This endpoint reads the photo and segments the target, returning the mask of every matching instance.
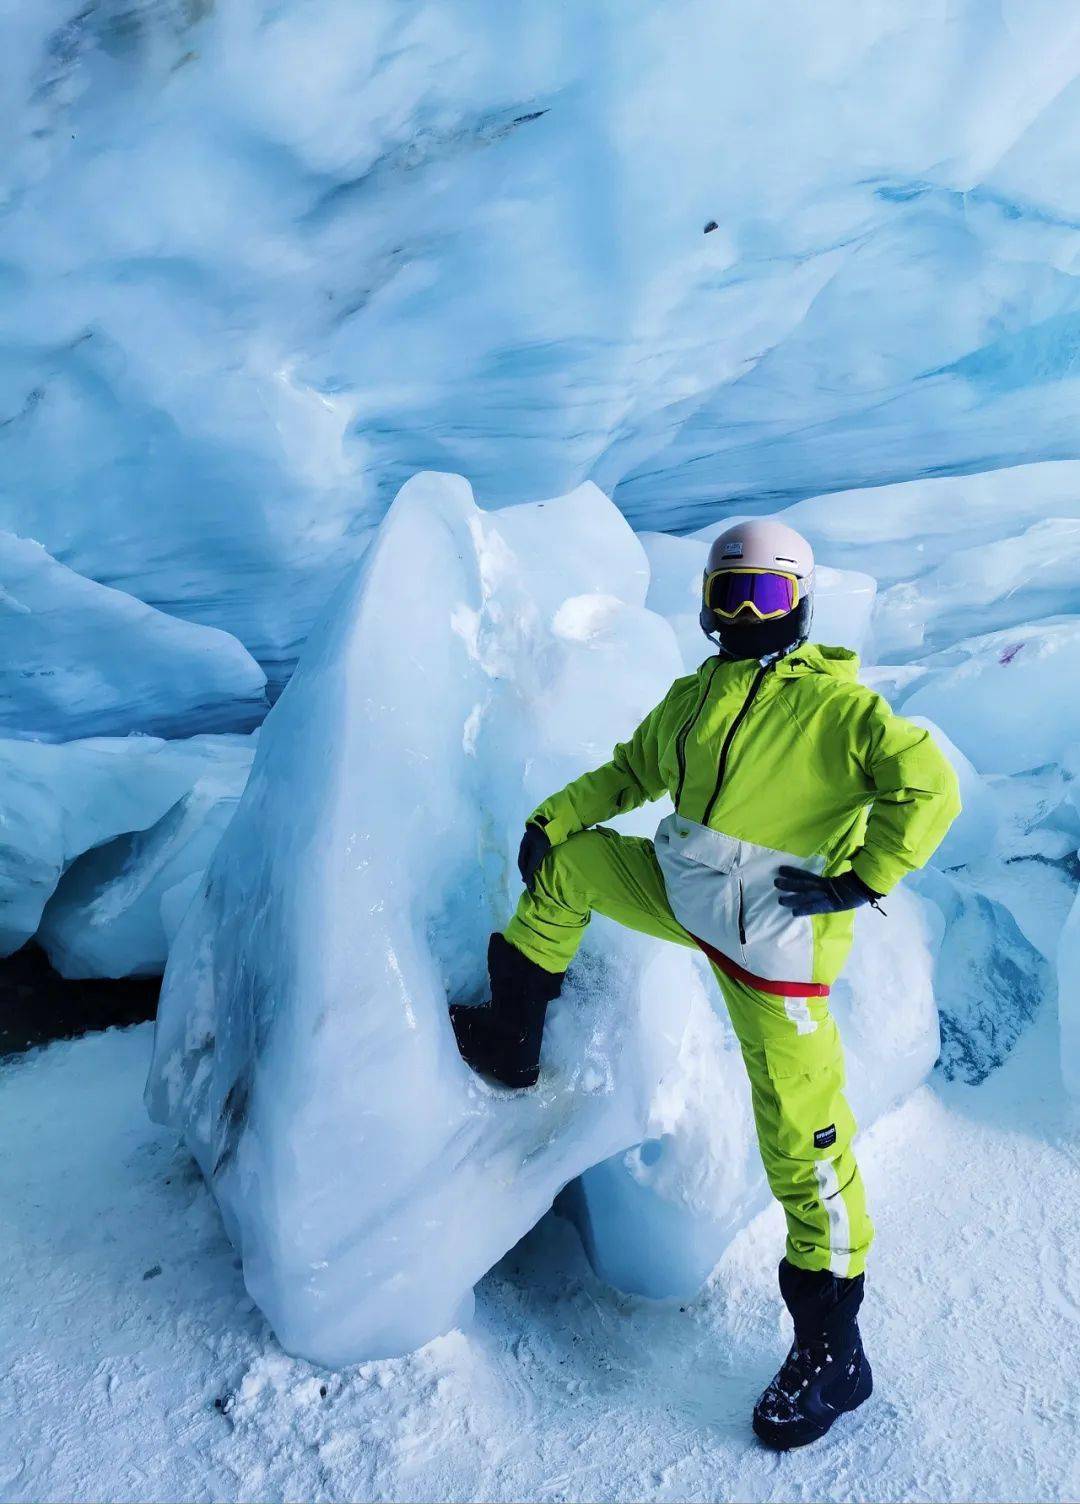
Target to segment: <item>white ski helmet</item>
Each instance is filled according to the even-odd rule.
[[[759,658],[792,650],[808,638],[812,616],[814,581],[814,558],[811,546],[798,532],[781,522],[765,518],[753,518],[725,530],[711,545],[703,580],[700,620],[703,631],[711,638],[715,637],[724,651],[735,658]]]

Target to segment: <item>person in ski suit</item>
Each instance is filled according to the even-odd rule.
[[[846,649],[808,643],[814,588],[813,550],[797,532],[775,521],[753,520],[729,529],[713,542],[703,582],[701,623],[719,652],[677,683],[610,760],[546,799],[529,817],[518,860],[526,890],[504,933],[489,944],[490,1004],[450,1010],[459,1047],[468,1064],[510,1087],[537,1081],[544,1016],[595,910],[634,929],[705,952],[722,991],[747,1069],[759,1146],[769,1183],[786,1214],[787,1240],[778,1280],[796,1332],[789,1356],[754,1408],[754,1431],[778,1450],[814,1441],[870,1395],[873,1382],[856,1323],[873,1229],[852,1145],[856,1125],[844,1094],[844,1055],[828,997],[851,946],[855,909],[877,903],[932,854],[960,809],[956,776],[928,732],[894,714],[885,700],[858,682],[856,656]],[[621,836],[599,822],[668,794],[675,805],[651,840]]]

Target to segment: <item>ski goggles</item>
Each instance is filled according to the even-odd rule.
[[[721,618],[732,620],[744,613],[762,620],[776,619],[792,611],[800,600],[799,580],[794,574],[752,567],[722,568],[705,575],[703,597],[705,606]]]

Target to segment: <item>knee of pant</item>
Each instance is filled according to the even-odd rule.
[[[602,836],[598,830],[587,830],[573,834],[565,841],[553,847],[544,859],[540,869],[540,875],[545,886],[565,902],[569,900],[574,907],[589,909],[589,869]]]

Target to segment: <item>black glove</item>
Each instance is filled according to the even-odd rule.
[[[519,849],[518,860],[519,871],[523,882],[527,890],[532,894],[536,874],[541,864],[552,848],[550,840],[540,825],[531,822],[525,826],[525,832]]]
[[[774,885],[779,891],[779,903],[790,910],[796,918],[852,910],[869,903],[880,909],[878,902],[881,896],[861,881],[852,870],[832,878],[826,878],[807,870],[788,866],[780,867]]]

